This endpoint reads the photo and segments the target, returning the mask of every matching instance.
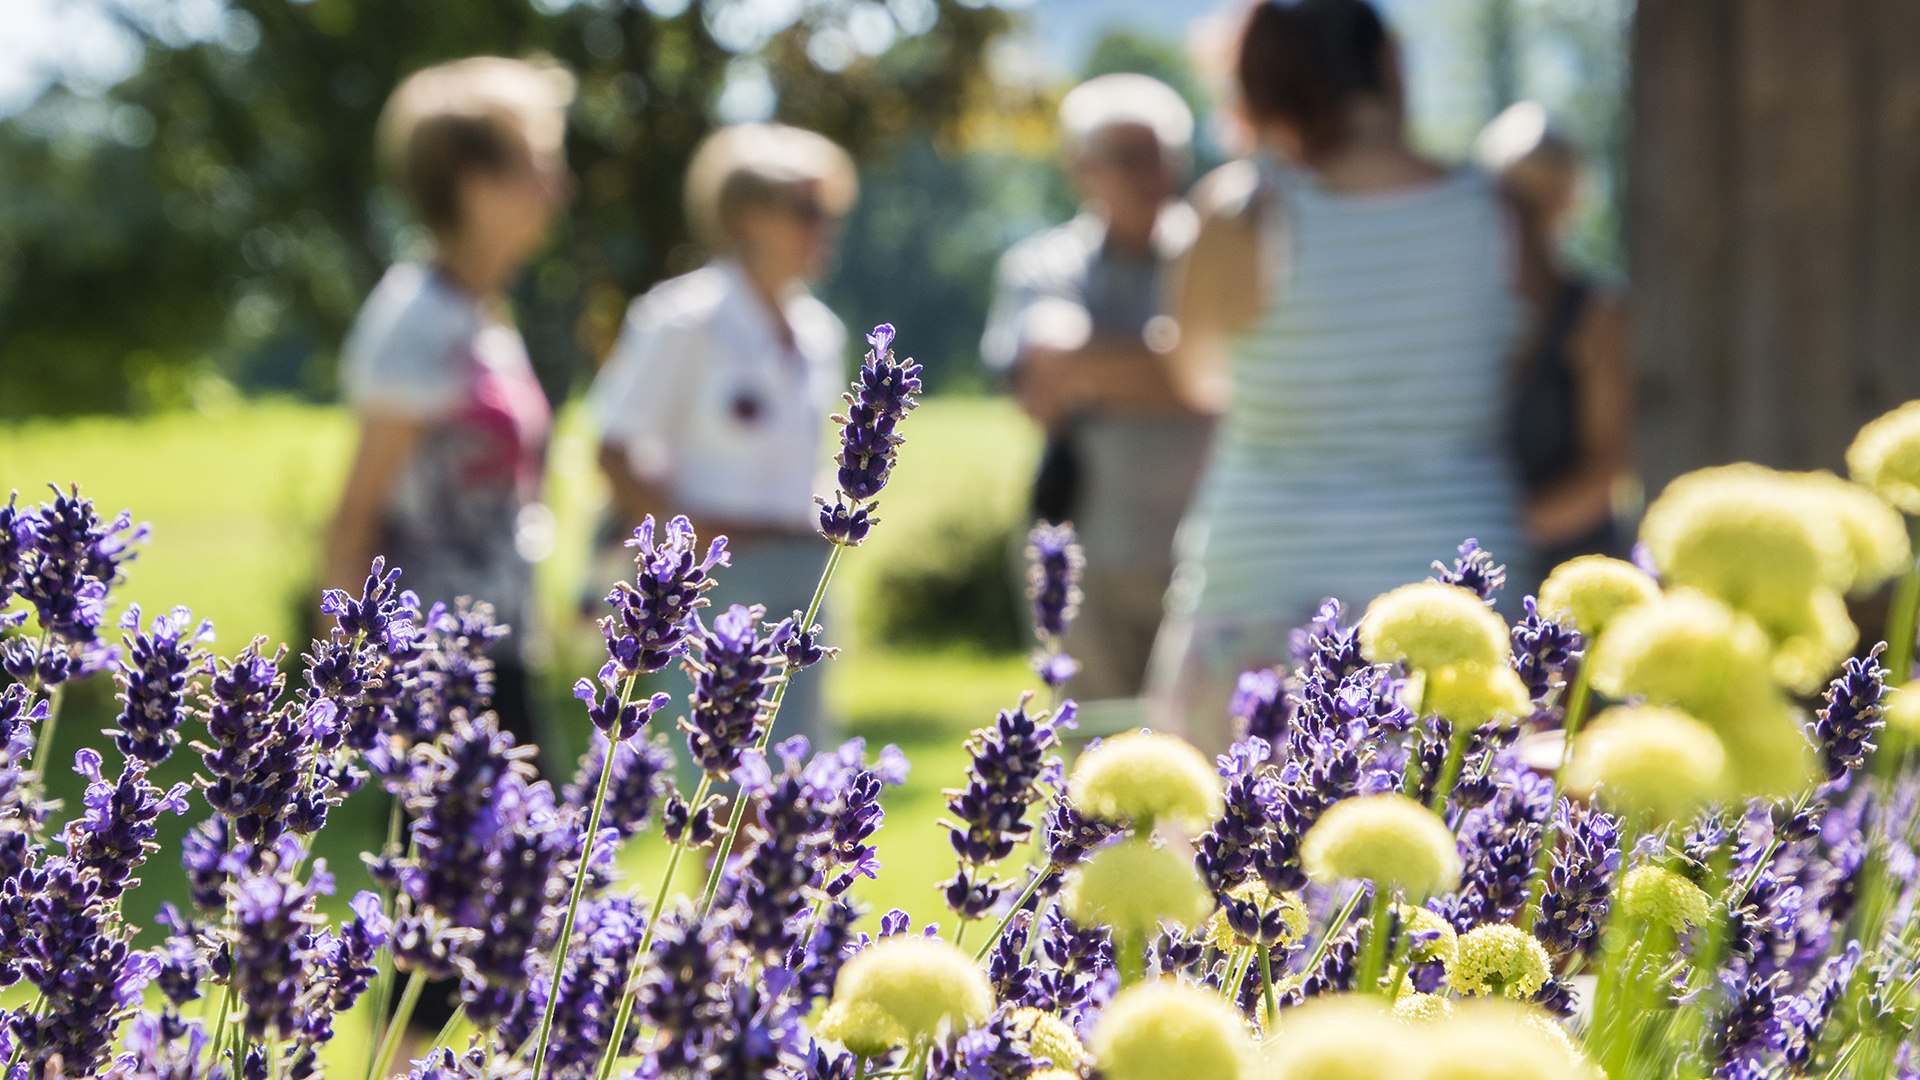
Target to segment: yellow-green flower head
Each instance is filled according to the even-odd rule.
[[[1811,513],[1831,518],[1844,536],[1852,567],[1851,592],[1864,595],[1904,571],[1914,557],[1906,525],[1900,513],[1866,488],[1825,471],[1787,474],[1802,490]]]
[[[1413,961],[1450,963],[1457,952],[1458,934],[1450,922],[1438,914],[1424,907],[1401,903],[1394,905],[1394,911],[1401,921],[1404,933],[1410,935],[1409,956]]]
[[[1216,994],[1166,978],[1131,986],[1114,997],[1092,1030],[1088,1044],[1101,1076],[1107,1080],[1241,1080],[1252,1076],[1253,1048],[1243,1016]]]
[[[1057,1015],[1034,1008],[1022,1008],[1015,1011],[1011,1018],[1015,1030],[1026,1045],[1030,1055],[1037,1060],[1065,1069],[1078,1069],[1087,1057],[1085,1047],[1072,1027]]]
[[[1902,735],[1909,740],[1920,739],[1920,690],[1910,690],[1905,687],[1889,689],[1883,705],[1883,715],[1887,729]]]
[[[1452,1001],[1440,995],[1416,992],[1404,994],[1395,1001],[1391,1011],[1395,1019],[1411,1023],[1425,1023],[1447,1019],[1453,1015],[1454,1010]]]
[[[1859,431],[1845,455],[1850,477],[1907,514],[1920,514],[1920,401],[1910,401],[1870,422]]]
[[[1419,803],[1400,794],[1382,794],[1345,799],[1330,807],[1302,839],[1301,856],[1307,874],[1321,884],[1344,880],[1368,880],[1383,888],[1399,888],[1417,899],[1456,888],[1462,867],[1454,836],[1443,821]]]
[[[1212,763],[1190,744],[1174,736],[1142,731],[1108,738],[1079,758],[1069,780],[1068,793],[1071,803],[1081,814],[1101,820],[1126,822],[1146,826],[1162,821],[1198,828],[1220,816],[1223,802],[1222,782]]]
[[[1728,795],[1732,782],[1726,750],[1716,732],[1685,712],[1662,706],[1621,706],[1606,710],[1576,737],[1566,782],[1571,791],[1592,796],[1611,808],[1646,815],[1659,823],[1686,820],[1704,805]]]
[[[1426,1069],[1418,1074],[1422,1080],[1600,1080],[1601,1074],[1581,1053],[1557,1022],[1535,1008],[1496,999],[1476,999],[1458,1003],[1452,1017],[1434,1026],[1422,1042]]]
[[[864,1057],[877,1057],[891,1050],[906,1046],[910,1040],[905,1030],[888,1009],[870,1002],[836,1000],[829,1004],[821,1016],[817,1034],[822,1038],[839,1042],[853,1054]]]
[[[1526,685],[1512,668],[1504,664],[1491,668],[1478,665],[1458,664],[1425,671],[1420,699],[1421,713],[1442,716],[1458,727],[1477,728],[1488,723],[1515,724],[1532,713],[1532,701]]]
[[[1569,623],[1590,641],[1596,640],[1618,614],[1659,597],[1659,587],[1650,576],[1632,563],[1602,555],[1586,555],[1563,563],[1551,571],[1538,590],[1538,608],[1543,615]]]
[[[1087,862],[1075,870],[1066,885],[1063,900],[1068,915],[1081,926],[1107,926],[1124,936],[1141,937],[1156,932],[1164,921],[1185,928],[1200,924],[1212,910],[1213,902],[1194,866],[1191,856],[1156,844],[1148,837],[1133,835],[1097,850]]]
[[[1542,944],[1530,934],[1507,924],[1490,924],[1474,928],[1459,936],[1454,963],[1446,967],[1449,984],[1458,993],[1473,995],[1502,995],[1517,999],[1531,999],[1550,975],[1550,960]]]
[[[1506,623],[1472,592],[1456,586],[1428,580],[1395,588],[1373,600],[1359,626],[1361,648],[1367,659],[1377,663],[1403,662],[1409,670],[1429,672],[1454,665],[1476,665],[1487,668],[1505,667],[1512,653]]]
[[[916,934],[884,938],[851,958],[842,968],[835,985],[832,1003],[843,1006],[842,1030],[857,1030],[863,1038],[892,1032],[873,1013],[883,1013],[895,1026],[904,1043],[939,1034],[944,1028],[964,1028],[987,1019],[994,1007],[994,997],[986,974],[970,955],[950,943]]]
[[[1419,1073],[1412,1047],[1420,1035],[1396,1019],[1381,998],[1369,995],[1344,994],[1317,997],[1282,1012],[1265,1049],[1269,1080],[1398,1080]]]
[[[1083,1080],[1079,1072],[1060,1068],[1045,1068],[1030,1074],[1029,1080]]]
[[[1846,588],[1852,581],[1851,553],[1843,530],[1829,517],[1819,516],[1799,494],[1805,489],[1779,473],[1750,464],[1703,469],[1678,478],[1647,508],[1640,535],[1668,583],[1698,588],[1743,611],[1762,613],[1793,605],[1817,588]]]
[[[1291,946],[1301,941],[1307,931],[1308,915],[1304,904],[1296,892],[1274,893],[1258,878],[1233,887],[1228,893],[1233,899],[1252,905],[1260,914],[1264,924],[1270,916],[1277,915],[1285,931],[1280,941],[1272,944]],[[1224,950],[1239,947],[1255,947],[1261,943],[1241,937],[1233,928],[1223,906],[1209,919],[1206,927],[1208,944]]]
[[[1677,590],[1618,614],[1592,649],[1592,679],[1594,688],[1615,699],[1641,698],[1652,704],[1674,706],[1706,721],[1736,711],[1771,689],[1770,648],[1766,635],[1755,622],[1707,595],[1693,590]]]
[[[1629,870],[1622,877],[1617,888],[1615,903],[1621,916],[1664,926],[1678,934],[1693,926],[1703,925],[1709,914],[1712,900],[1703,889],[1683,876],[1659,866],[1643,865]]]
[[[1798,795],[1814,781],[1817,765],[1813,749],[1803,730],[1801,714],[1778,693],[1719,723],[1718,733],[1726,749],[1735,798],[1784,798]]]
[[[1774,643],[1771,667],[1775,680],[1794,693],[1811,696],[1825,686],[1841,663],[1851,655],[1859,634],[1847,611],[1845,600],[1835,591],[1823,589],[1812,592],[1799,606],[1782,609],[1760,620]]]

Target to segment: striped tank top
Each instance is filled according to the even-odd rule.
[[[1506,226],[1491,182],[1480,172],[1462,171],[1418,189],[1352,196],[1325,191],[1307,174],[1263,162],[1261,181],[1282,209],[1263,243],[1283,244],[1263,311],[1232,345],[1233,396],[1181,538],[1182,568],[1172,597],[1175,612],[1235,621],[1299,625],[1330,595],[1356,608],[1393,586],[1420,578],[1469,536],[1517,568],[1524,559],[1518,484],[1505,444],[1509,360],[1523,323],[1522,300],[1514,293]]]

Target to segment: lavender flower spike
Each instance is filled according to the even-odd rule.
[[[820,530],[831,542],[844,547],[859,546],[877,520],[871,516],[872,501],[886,485],[897,459],[897,447],[903,439],[895,432],[898,424],[916,405],[921,388],[921,365],[911,359],[896,360],[891,347],[896,333],[892,325],[882,323],[868,334],[869,349],[855,378],[852,391],[842,396],[847,404],[846,412],[833,418],[841,427],[841,449],[836,457],[838,489],[831,504],[820,498]]]
[[[1079,584],[1085,563],[1084,554],[1071,524],[1050,524],[1043,522],[1035,525],[1029,535],[1028,597],[1031,601],[1035,632],[1043,647],[1034,660],[1035,671],[1046,685],[1056,691],[1077,671],[1077,665],[1063,652],[1063,641],[1082,598]]]

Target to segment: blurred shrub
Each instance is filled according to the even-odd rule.
[[[870,640],[892,644],[965,645],[991,652],[1018,651],[1024,646],[1021,588],[1016,583],[1025,527],[1024,517],[990,506],[987,500],[957,498],[946,502],[938,513],[900,521],[902,537],[878,555],[864,602],[862,633]]]

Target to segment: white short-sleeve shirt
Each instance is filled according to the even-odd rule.
[[[784,343],[773,315],[736,263],[721,261],[659,285],[631,303],[621,335],[590,395],[602,440],[622,446],[635,473],[668,489],[672,513],[716,517],[779,528],[810,529],[816,514],[813,496],[827,491],[826,417],[833,412],[844,385],[845,329],[836,316],[802,287],[787,295],[782,310],[794,341]]]

